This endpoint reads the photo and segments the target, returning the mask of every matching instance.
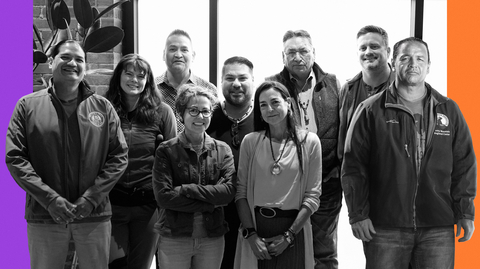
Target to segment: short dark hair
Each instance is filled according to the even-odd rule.
[[[242,64],[247,66],[250,70],[252,73],[254,67],[252,62],[246,58],[244,57],[238,56],[234,56],[232,57],[227,59],[224,63],[222,70],[222,77],[225,73],[225,66],[227,65],[238,64]]]
[[[395,62],[396,58],[398,55],[400,46],[405,43],[413,43],[415,42],[423,44],[426,48],[427,51],[428,63],[430,63],[430,55],[428,45],[426,42],[419,38],[415,37],[409,37],[399,41],[394,45],[393,50],[393,55],[392,62]]]
[[[382,28],[378,26],[370,25],[368,25],[363,27],[358,31],[357,35],[357,39],[361,36],[362,36],[368,33],[376,33],[382,36],[383,41],[386,47],[388,47],[389,41],[387,32]]]
[[[298,30],[292,31],[294,30],[289,30],[284,34],[283,39],[283,43],[284,43],[288,40],[294,37],[302,37],[307,39],[311,45],[313,44],[312,41],[310,34],[305,30]]]
[[[196,85],[186,84],[179,89],[179,93],[175,100],[175,108],[183,123],[183,116],[187,108],[189,101],[193,98],[197,96],[203,96],[210,100],[212,106],[210,110],[214,111],[218,104],[218,98],[208,89],[201,86]]]
[[[190,41],[190,42],[192,41],[189,35],[186,31],[180,29],[176,29],[172,31],[167,37],[167,39],[172,36],[176,35],[180,36],[184,36],[188,38]]]
[[[55,44],[51,51],[50,57],[55,58],[55,57],[60,51],[61,46],[70,43],[78,45],[84,53],[85,55],[85,59],[86,61],[86,56],[87,54],[83,47],[82,46],[78,41],[70,39],[64,39],[66,40],[62,40]]]

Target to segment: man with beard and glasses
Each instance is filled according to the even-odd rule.
[[[357,34],[357,53],[361,67],[361,72],[344,84],[340,92],[340,122],[338,144],[338,157],[342,161],[346,133],[352,119],[353,113],[360,103],[369,97],[384,90],[389,87],[394,80],[395,76],[388,61],[390,54],[390,48],[388,42],[388,35],[386,31],[380,27],[372,25],[368,25],[360,29]]]
[[[341,85],[335,75],[324,72],[315,61],[315,52],[310,34],[304,30],[288,31],[283,36],[283,54],[284,69],[279,73],[265,79],[269,81],[277,81],[286,86],[292,98],[293,111],[297,120],[304,129],[317,134],[321,141],[322,153],[322,193],[320,197],[320,205],[317,211],[311,215],[311,220],[313,232],[313,244],[316,269],[325,268],[338,268],[337,249],[337,231],[339,215],[342,204],[342,191],[340,179],[340,163],[337,157],[337,145],[339,121],[339,90]]]
[[[183,30],[177,29],[168,34],[164,50],[163,59],[166,63],[167,69],[165,73],[155,79],[155,83],[161,92],[165,102],[174,110],[176,118],[177,129],[177,133],[181,133],[184,129],[184,125],[181,121],[181,117],[177,112],[175,106],[175,100],[178,94],[180,87],[186,84],[201,86],[211,91],[217,97],[217,90],[214,84],[194,75],[191,70],[191,65],[195,58],[196,53],[193,49],[192,41],[188,33]]]
[[[245,58],[239,56],[235,56],[225,60],[222,72],[222,91],[225,99],[215,111],[212,117],[210,126],[207,130],[207,133],[214,138],[224,141],[231,147],[234,157],[235,168],[238,168],[239,147],[245,135],[253,131],[253,99],[254,87],[253,66],[252,62]],[[236,241],[240,222],[235,203],[231,201],[225,209],[225,218],[229,225],[230,230],[225,236],[225,250],[221,268],[225,269],[232,268],[234,262]]]

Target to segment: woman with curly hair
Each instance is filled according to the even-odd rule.
[[[181,89],[175,101],[176,109],[185,128],[176,138],[163,142],[157,150],[153,173],[153,187],[158,206],[162,209],[160,218],[155,228],[160,234],[158,257],[160,268],[165,269],[216,269],[220,268],[225,244],[224,235],[228,230],[228,226],[225,220],[223,207],[233,200],[236,190],[234,182],[235,174],[235,169],[232,151],[225,142],[211,138],[206,132],[211,120],[213,110],[217,103],[217,99],[210,91],[203,87],[188,85]]]

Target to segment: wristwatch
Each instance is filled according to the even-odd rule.
[[[246,239],[253,235],[254,234],[256,234],[256,232],[255,228],[244,228],[242,232],[243,237]]]
[[[283,234],[283,235],[285,239],[285,240],[291,248],[293,245],[294,241],[295,237],[294,237],[295,235],[289,230],[287,231]]]

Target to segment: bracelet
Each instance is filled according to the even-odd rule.
[[[283,234],[284,240],[288,243],[289,247],[293,247],[295,238],[294,236],[295,235],[291,233],[290,229]]]
[[[255,234],[257,234],[255,231],[250,233],[244,238],[247,239]]]
[[[288,231],[292,234],[293,238],[293,240],[296,240],[296,234],[292,228],[289,228]]]

